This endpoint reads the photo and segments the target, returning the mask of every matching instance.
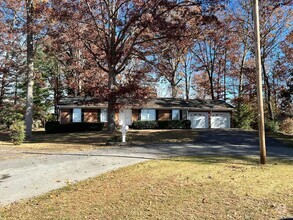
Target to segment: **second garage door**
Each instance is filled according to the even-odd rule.
[[[211,128],[230,128],[230,113],[212,113],[211,116]]]
[[[191,122],[191,128],[207,128],[209,127],[208,118],[208,113],[206,112],[189,112],[189,119]]]

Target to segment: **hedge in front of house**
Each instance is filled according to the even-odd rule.
[[[169,120],[167,121],[137,121],[132,124],[131,128],[136,129],[190,129],[191,123],[191,121],[189,120]]]
[[[167,121],[158,121],[158,125],[159,129],[190,129],[191,127],[190,128],[191,124],[191,121],[189,120],[171,120]]]
[[[57,121],[50,121],[45,124],[45,129],[46,133],[52,134],[53,133],[65,133],[78,132],[95,131],[99,131],[103,130],[105,123],[89,123],[81,122],[75,123],[61,124]]]
[[[136,129],[158,129],[158,125],[157,121],[136,121],[132,124],[131,128]]]

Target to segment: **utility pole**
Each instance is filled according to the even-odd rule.
[[[265,141],[264,120],[263,100],[262,89],[262,79],[261,64],[260,43],[259,22],[259,13],[258,0],[253,0],[254,24],[255,45],[255,60],[256,64],[257,82],[257,89],[258,109],[258,119],[259,135],[260,155],[260,163],[265,165],[266,161],[266,145]]]

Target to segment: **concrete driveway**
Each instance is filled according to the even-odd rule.
[[[148,160],[175,156],[190,155],[228,155],[255,156],[259,155],[257,133],[235,130],[204,130],[199,130],[199,138],[195,143],[187,144],[169,144],[142,146],[118,147],[107,148],[90,151],[58,153],[53,153],[26,151],[21,153],[27,157],[7,160],[0,162],[0,204],[4,205],[17,201],[40,195],[54,189],[62,187],[69,183],[73,183],[79,181],[116,169]],[[268,157],[280,157],[289,159],[293,159],[293,149],[287,148],[281,143],[268,137],[267,142]]]

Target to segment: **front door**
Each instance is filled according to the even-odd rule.
[[[132,123],[132,110],[130,109],[121,109],[119,113],[119,123],[121,124],[125,123],[125,125],[131,125]]]

